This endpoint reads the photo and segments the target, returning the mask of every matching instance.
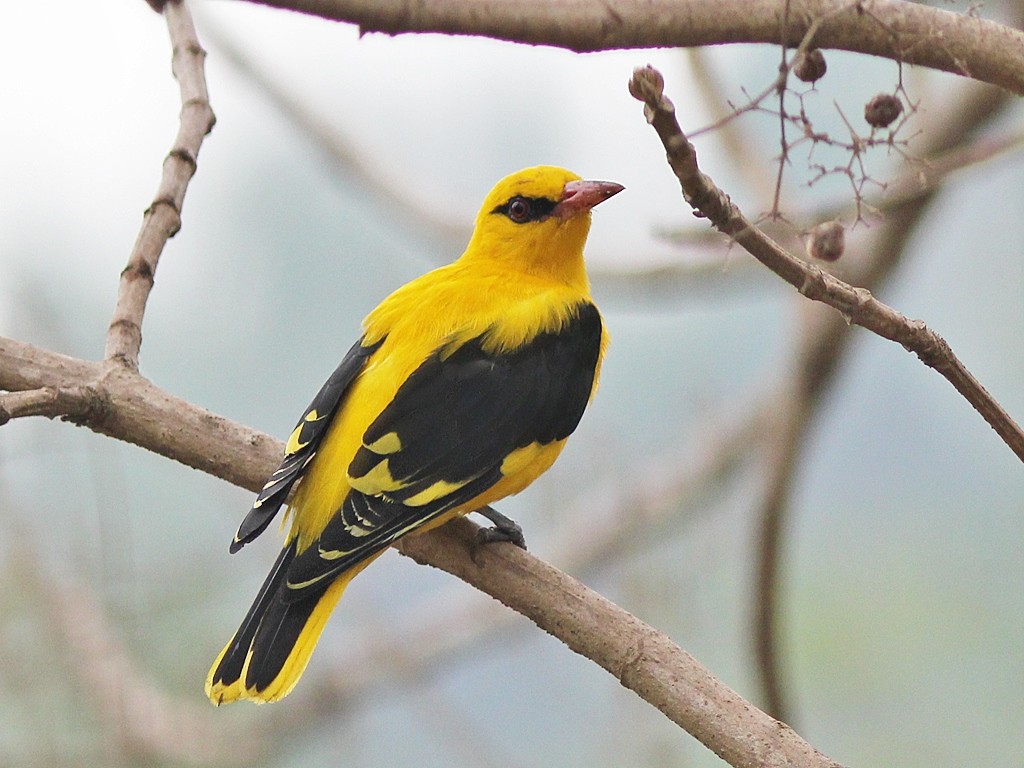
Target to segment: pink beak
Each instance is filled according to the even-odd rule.
[[[565,220],[587,211],[623,190],[624,186],[613,182],[580,180],[582,181],[571,181],[565,184],[561,199],[552,211],[552,215],[560,219]]]

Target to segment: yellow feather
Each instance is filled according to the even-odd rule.
[[[486,332],[484,351],[501,352],[520,347],[540,333],[557,331],[568,321],[573,307],[591,298],[583,258],[583,249],[590,226],[589,212],[563,222],[553,217],[526,228],[489,212],[514,195],[558,197],[566,183],[581,178],[560,168],[540,167],[508,176],[491,191],[481,208],[470,243],[460,259],[411,281],[387,297],[364,321],[366,344],[386,340],[351,387],[345,409],[336,417],[291,504],[293,537],[298,537],[300,553],[316,539],[348,494],[347,470],[371,421],[391,402],[400,386],[436,348],[446,345],[452,350]],[[507,487],[525,488],[554,461],[560,448],[551,459],[531,466],[531,476],[503,480],[494,490]],[[463,513],[510,494],[485,494]]]
[[[217,657],[206,680],[205,691],[213,703],[218,705],[239,700],[249,700],[259,704],[276,701],[288,695],[300,679],[330,615],[351,580],[382,553],[377,553],[346,572],[336,579],[319,600],[281,671],[268,687],[259,692],[245,688],[243,684],[248,670],[248,657],[239,679],[229,685],[213,684],[213,674],[231,643],[226,646]]]
[[[407,506],[423,506],[442,497],[447,496],[466,485],[470,479],[459,482],[452,482],[441,480],[438,481],[418,493],[407,498],[404,502]]]

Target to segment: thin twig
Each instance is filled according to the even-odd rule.
[[[31,416],[61,417],[83,416],[100,405],[90,387],[74,387],[66,389],[48,386],[38,389],[0,393],[0,427],[13,419]]]
[[[713,226],[732,237],[753,256],[808,298],[825,303],[838,310],[849,323],[859,325],[914,352],[924,363],[944,376],[992,427],[1019,459],[1024,460],[1024,432],[956,357],[945,340],[919,320],[911,320],[873,297],[869,291],[846,283],[784,250],[747,219],[730,199],[697,165],[695,151],[680,129],[672,103],[663,95],[663,77],[651,67],[636,69],[630,84],[632,94],[645,103],[645,114],[666,147],[669,164],[679,180],[685,198],[698,214],[709,219]]]
[[[184,1],[165,4],[164,13],[173,49],[172,70],[179,84],[182,106],[178,133],[163,166],[162,178],[154,200],[144,213],[142,226],[121,276],[116,304],[107,335],[104,358],[131,370],[137,370],[142,337],[142,321],[160,257],[166,241],[180,230],[182,207],[187,186],[195,172],[199,151],[205,136],[212,130],[215,118],[209,103],[203,68],[205,52],[199,44],[189,11]]]
[[[850,327],[838,314],[822,311],[808,312],[792,380],[778,398],[780,419],[772,451],[766,458],[768,469],[758,520],[757,578],[753,592],[753,641],[767,711],[792,724],[792,695],[785,690],[781,668],[779,612],[783,536],[788,518],[788,497],[806,440],[807,430],[849,347]],[[897,182],[887,210],[889,215],[868,249],[869,257],[851,262],[850,276],[855,282],[876,291],[881,286],[899,262],[915,229],[921,223],[943,175],[967,161],[1013,145],[1012,141],[989,142],[982,140],[963,146],[967,136],[988,123],[1011,101],[1007,95],[994,89],[980,87],[969,89],[963,98],[937,114],[925,134],[921,150],[929,159],[920,165],[934,172],[930,179],[916,179],[907,174]]]
[[[880,214],[884,214],[930,195],[960,171],[976,167],[1024,149],[1024,131],[1013,131],[1000,136],[982,136],[964,144],[949,148],[920,160],[912,160],[899,176],[885,183],[885,193],[865,200],[861,204]],[[709,278],[722,271],[721,258],[707,258],[695,264],[683,264],[652,268],[643,268],[601,275],[613,285],[621,281],[624,291],[629,281],[635,279],[641,284],[649,282],[657,285],[662,281],[695,281]],[[769,220],[759,224],[770,236],[781,239],[791,236],[792,226],[808,229],[815,223],[842,218],[849,209],[848,202],[831,203],[801,212],[788,213],[786,218],[795,224],[786,226]],[[705,228],[665,228],[654,231],[656,236],[671,244],[706,249],[720,244],[721,234]],[[735,266],[755,263],[742,261]]]
[[[785,100],[791,63],[796,57],[787,62],[787,50],[786,43],[791,15],[791,0],[784,0],[780,29],[781,37],[779,48],[781,59],[775,84],[775,90],[778,100],[778,112],[780,149],[772,205],[769,217],[776,221],[781,217],[781,200],[784,172],[789,160],[789,144],[786,131],[787,125],[787,114],[785,106]],[[805,53],[821,20],[819,17],[808,30],[797,53]]]
[[[807,401],[800,399],[791,387],[775,400],[777,421],[765,457],[766,472],[765,491],[757,518],[758,531],[753,603],[753,640],[765,711],[785,722],[793,723],[793,709],[787,696],[777,639],[777,625],[780,573],[780,555],[791,490],[802,445],[801,440],[812,411]]]
[[[755,141],[740,128],[740,121],[735,120],[737,110],[728,108],[722,98],[725,86],[706,48],[687,48],[686,52],[693,81],[704,107],[713,119],[713,124],[717,126],[716,135],[735,170],[742,174],[745,184],[756,192],[758,197],[765,198],[770,194],[770,186],[758,168],[759,163],[755,151]],[[697,132],[691,132],[691,136],[695,136]]]

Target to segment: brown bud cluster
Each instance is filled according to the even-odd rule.
[[[893,123],[903,111],[903,106],[899,98],[891,94],[881,93],[872,98],[865,107],[865,119],[871,127],[880,128],[887,127]]]
[[[794,60],[792,71],[799,80],[809,83],[813,83],[822,78],[827,73],[827,65],[824,55],[821,50],[816,48],[805,52],[799,52]]]
[[[664,79],[660,72],[650,65],[635,68],[628,86],[630,94],[638,100],[643,101],[650,99],[659,99],[663,96],[664,88]]]
[[[811,229],[809,238],[806,244],[806,249],[809,256],[813,258],[829,262],[837,261],[843,255],[845,248],[845,231],[841,222],[833,220],[820,223]]]

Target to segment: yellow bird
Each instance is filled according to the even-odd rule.
[[[458,260],[414,280],[387,297],[363,322],[363,334],[313,400],[289,438],[281,466],[269,478],[229,546],[233,553],[258,536],[285,503],[292,523],[282,551],[239,629],[214,662],[206,681],[206,693],[215,704],[247,699],[262,703],[284,698],[298,682],[329,616],[351,579],[401,536],[440,525],[455,516],[478,510],[496,524],[486,539],[523,542],[520,527],[486,505],[525,488],[553,464],[594,393],[608,336],[591,297],[582,255],[594,206],[624,189],[612,182],[587,181],[561,168],[540,165],[503,178],[486,197],[467,248]]]

